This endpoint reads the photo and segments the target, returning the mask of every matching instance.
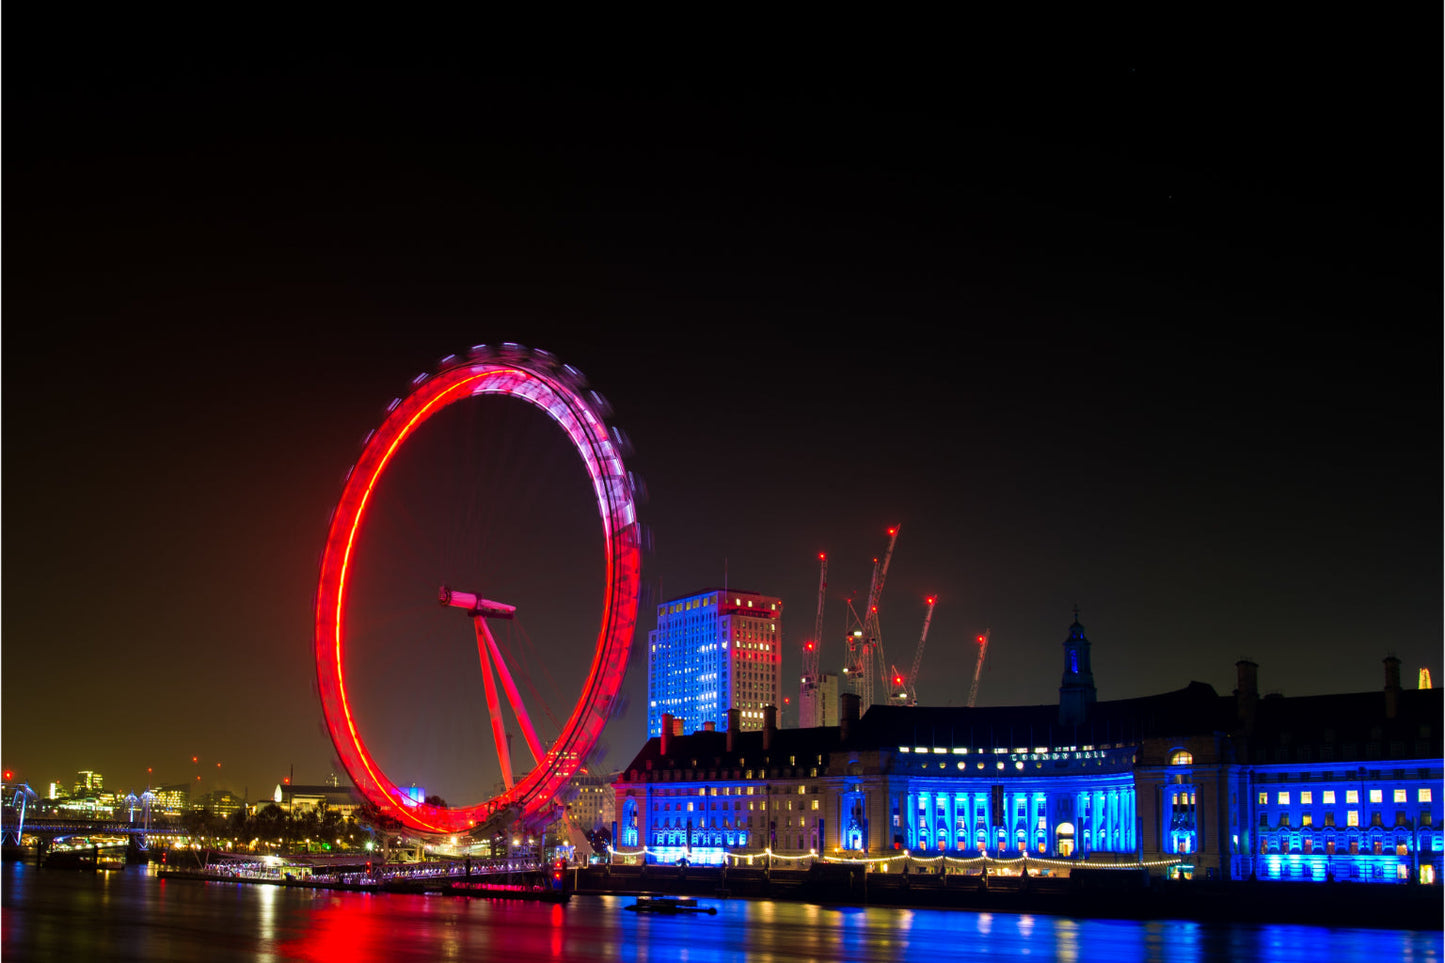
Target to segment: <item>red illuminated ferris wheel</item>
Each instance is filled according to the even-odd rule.
[[[435,374],[418,378],[409,394],[395,403],[378,429],[369,437],[344,486],[328,532],[316,598],[314,648],[321,703],[329,735],[356,789],[382,812],[414,830],[436,833],[462,833],[506,812],[531,824],[554,808],[556,798],[597,743],[622,684],[637,617],[639,599],[642,538],[636,510],[638,485],[624,464],[622,434],[606,425],[607,405],[577,372],[544,352],[504,344],[496,349],[478,345],[465,359],[447,358]],[[417,800],[386,775],[363,739],[365,725],[348,690],[345,663],[349,580],[354,577],[358,540],[375,490],[397,454],[422,424],[447,407],[470,398],[489,395],[511,398],[537,407],[564,432],[585,466],[600,518],[605,551],[605,590],[595,650],[581,695],[554,742],[541,744],[502,654],[487,625],[488,618],[511,618],[513,606],[483,598],[480,594],[442,586],[439,602],[463,610],[473,624],[488,710],[505,787],[502,793],[471,805],[452,807]],[[504,694],[519,724],[533,765],[515,767],[499,714]]]

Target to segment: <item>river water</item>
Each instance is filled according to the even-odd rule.
[[[1096,961],[1372,961],[1433,961],[1442,959],[1442,933],[1291,926],[1221,925],[1167,920],[1138,922],[941,910],[850,908],[740,900],[699,901],[718,908],[717,915],[664,917],[627,912],[628,897],[577,896],[566,906],[448,897],[335,892],[252,884],[157,879],[143,867],[95,873],[5,864],[0,905],[0,955],[4,960],[267,961],[547,961],[602,960],[635,961],[930,961],[965,959]]]

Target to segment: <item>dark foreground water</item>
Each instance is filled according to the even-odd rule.
[[[939,961],[970,958],[1185,963],[1197,960],[1430,961],[1442,958],[1442,933],[1291,926],[1216,925],[1177,921],[1126,922],[958,911],[823,907],[803,904],[716,900],[717,916],[650,916],[624,911],[631,898],[584,896],[564,906],[447,897],[344,893],[250,884],[225,884],[155,879],[142,868],[98,873],[49,870],[13,863],[4,866],[0,953],[4,960],[348,961],[464,960],[775,961]]]

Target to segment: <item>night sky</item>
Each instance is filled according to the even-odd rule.
[[[911,665],[929,593],[939,596],[917,686],[924,704],[964,704],[979,630],[993,631],[980,705],[1054,702],[1074,605],[1089,633],[1100,699],[1129,698],[1205,681],[1227,694],[1240,656],[1259,662],[1261,687],[1294,695],[1379,689],[1387,653],[1441,678],[1440,78],[1400,64],[1240,47],[1218,57],[1143,46],[1079,58],[908,73],[853,64],[769,75],[723,71],[489,75],[466,56],[359,58],[317,53],[120,55],[95,41],[50,47],[7,77],[5,175],[3,764],[37,785],[97,768],[114,789],[190,781],[262,797],[284,776],[318,783],[335,765],[314,689],[311,604],[328,516],[363,438],[415,375],[474,344],[510,341],[547,349],[587,374],[634,443],[656,549],[645,561],[650,603],[726,583],[784,598],[784,692],[797,700],[798,648],[814,627],[819,551],[830,555],[823,668],[838,671],[848,596],[863,598],[888,525],[902,524],[881,611],[888,660]],[[547,423],[509,405],[461,411],[416,445],[379,503],[358,615],[356,682],[389,775],[470,802],[495,779],[470,629],[431,594],[446,579],[519,603],[519,623],[500,630],[538,692],[572,692],[595,638],[601,548],[579,465]],[[626,686],[630,706],[608,729],[605,766],[622,766],[645,738],[645,606]]]

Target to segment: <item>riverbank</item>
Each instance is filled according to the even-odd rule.
[[[1432,886],[1196,880],[1164,881],[1144,874],[1118,871],[1066,878],[868,873],[855,866],[821,864],[809,870],[721,869],[692,867],[634,866],[591,867],[571,872],[568,882],[578,893],[625,895],[657,893],[666,895],[800,901],[820,904],[955,909],[982,912],[1042,914],[1080,918],[1272,923],[1440,931],[1445,924],[1445,890]]]
[[[599,866],[566,870],[561,902],[571,895],[667,895],[700,898],[798,902],[838,907],[865,906],[942,909],[1100,919],[1137,920],[1173,919],[1209,922],[1312,925],[1316,926],[1441,931],[1445,926],[1445,890],[1430,886],[1194,880],[1169,881],[1121,871],[1069,878],[868,873],[857,867],[821,864],[808,870],[731,869],[649,866]],[[239,883],[358,892],[429,893],[518,899],[505,891],[464,893],[457,890],[458,877],[438,876],[400,877],[379,882],[355,878],[252,876],[214,870],[166,870],[166,879]]]

